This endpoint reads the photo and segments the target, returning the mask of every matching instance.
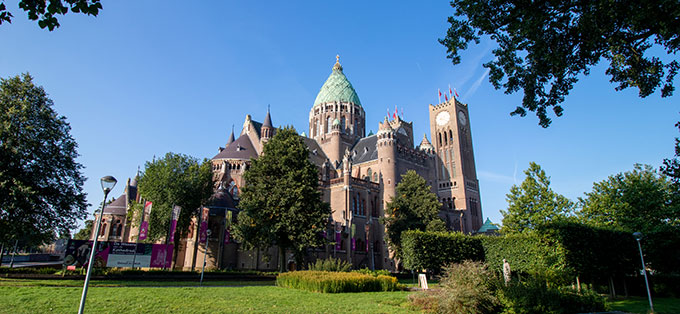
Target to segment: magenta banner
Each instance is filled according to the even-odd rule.
[[[335,234],[336,250],[341,250],[341,232],[336,232]]]
[[[144,240],[147,238],[148,230],[148,223],[147,221],[143,221],[141,224],[139,234],[139,240]]]
[[[224,244],[228,244],[231,243],[230,233],[229,229],[225,229],[224,240]]]
[[[181,207],[179,206],[174,206],[173,209],[172,214],[172,218],[170,226],[170,232],[169,241],[170,243],[174,243],[174,237],[176,229],[177,223],[181,209]]]
[[[207,237],[208,222],[209,214],[209,209],[205,206],[202,210],[201,220],[199,238],[199,243],[206,243]]]
[[[353,238],[351,240],[351,246],[352,244],[351,248],[353,251],[356,250],[356,240],[357,239]]]

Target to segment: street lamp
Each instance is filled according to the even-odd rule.
[[[101,183],[102,189],[104,193],[104,200],[101,207],[94,234],[94,238],[89,260],[87,272],[85,280],[82,294],[78,313],[81,314],[83,313],[86,299],[89,282],[96,252],[97,245],[103,214],[103,210],[106,204],[106,200],[109,193],[113,188],[116,185],[117,181],[113,176],[106,176],[101,178]]]
[[[643,237],[643,234],[640,232],[634,232],[633,235],[635,238],[637,242],[639,249],[642,265],[642,269],[645,280],[648,297],[651,312],[653,313],[654,312],[652,300],[648,282],[645,264],[642,251],[641,248],[640,241]]]
[[[464,210],[466,209],[462,208],[460,209],[454,209],[460,213],[460,216],[459,220],[460,224],[460,229],[461,233],[464,233],[464,225],[463,220]]]

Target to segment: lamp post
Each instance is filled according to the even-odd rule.
[[[637,242],[639,249],[642,265],[642,269],[645,280],[649,303],[651,312],[653,313],[654,312],[652,300],[650,291],[648,281],[645,264],[642,251],[641,248],[640,241],[643,237],[643,234],[640,232],[634,232],[633,235],[635,238]]]
[[[199,286],[202,286],[203,279],[205,267],[206,265],[206,260],[208,248],[209,240],[211,234],[211,230],[207,228],[206,233],[207,235],[206,240],[205,247],[203,264],[201,274]]]
[[[464,225],[463,220],[464,210],[466,209],[456,209],[460,214],[459,223],[460,221],[460,229],[461,233],[464,233]]]
[[[109,193],[113,188],[116,185],[117,181],[113,176],[106,176],[101,178],[100,182],[104,193],[104,200],[101,207],[94,234],[94,238],[89,260],[87,272],[85,280],[82,294],[78,313],[83,314],[87,293],[92,268],[94,263],[98,239],[103,215],[103,210],[106,204],[106,200]]]
[[[375,270],[374,258],[373,245],[373,241],[371,237],[370,238],[371,227],[373,223],[372,218],[372,216],[369,216],[369,218],[365,226],[366,238],[366,245],[370,252],[371,256],[371,270]]]

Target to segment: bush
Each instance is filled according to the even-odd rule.
[[[349,262],[334,258],[330,257],[323,260],[318,260],[314,263],[310,263],[308,266],[308,270],[318,271],[339,272],[349,272],[352,266]]]
[[[362,268],[364,269],[355,270],[351,271],[353,272],[370,275],[376,277],[380,275],[387,276],[391,276],[391,275],[390,271],[384,269],[372,270],[371,270],[367,268]]]
[[[484,263],[471,261],[464,261],[463,263],[457,264],[453,264],[445,268],[439,284],[439,289],[435,290],[428,290],[410,297],[412,304],[424,310],[439,313],[493,313],[497,312],[499,303],[497,298],[494,293],[498,282],[494,272],[490,271]]]
[[[434,273],[439,273],[442,266],[454,263],[460,263],[465,260],[484,261],[484,249],[480,240],[476,237],[467,236],[460,233],[432,232],[426,232],[409,230],[403,233],[401,239],[403,254],[403,262],[405,268],[414,270],[425,269]]]
[[[284,273],[278,275],[276,281],[277,286],[293,288],[315,292],[332,293],[355,292],[380,291],[394,291],[402,288],[395,277],[380,275],[376,277],[369,275],[352,272],[305,271],[296,271],[292,272]]]
[[[600,312],[606,310],[605,299],[592,290],[582,289],[580,294],[571,288],[564,287],[558,288],[552,287],[548,287],[544,281],[530,278],[527,282],[519,282],[515,281],[511,282],[509,286],[499,289],[497,294],[499,300],[503,306],[503,313],[521,314],[540,313],[571,313]]]

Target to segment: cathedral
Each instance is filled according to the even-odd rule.
[[[395,270],[397,266],[391,257],[384,235],[385,231],[378,218],[385,215],[385,206],[394,195],[402,174],[412,169],[425,179],[442,204],[440,215],[449,230],[476,233],[483,226],[479,187],[475,167],[470,121],[467,105],[453,98],[437,105],[429,105],[430,140],[425,133],[419,143],[414,141],[413,122],[404,121],[397,115],[378,121],[377,134],[366,134],[366,114],[356,91],[344,73],[338,57],[327,80],[322,86],[309,111],[309,130],[302,133],[302,139],[309,149],[309,160],[318,167],[323,200],[331,205],[332,217],[325,235],[330,243],[327,247],[309,249],[311,258],[334,257],[349,261],[357,268],[387,269]],[[277,269],[277,250],[249,251],[241,250],[230,238],[229,227],[238,212],[239,190],[245,184],[243,176],[251,160],[261,155],[264,146],[276,131],[269,109],[262,123],[247,115],[237,138],[233,130],[226,143],[211,160],[216,191],[203,216],[213,234],[207,239],[208,267],[238,269]],[[202,261],[207,246],[198,242],[198,221],[194,221],[180,248],[176,264],[177,268],[192,269]],[[136,192],[136,187],[128,183],[127,191]],[[122,232],[114,230],[117,235],[135,233],[126,230]]]

